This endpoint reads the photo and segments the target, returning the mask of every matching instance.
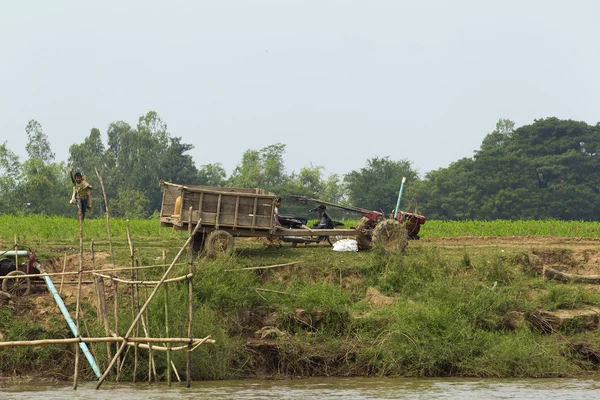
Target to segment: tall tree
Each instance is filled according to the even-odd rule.
[[[54,160],[55,156],[51,150],[51,146],[47,136],[44,132],[40,123],[35,120],[30,120],[25,129],[28,138],[28,142],[26,146],[26,150],[30,158],[37,158],[46,165],[50,163]]]
[[[220,163],[215,163],[213,164],[208,164],[202,165],[198,173],[197,183],[201,185],[212,186],[223,186],[226,182],[226,172]]]
[[[408,189],[413,183],[419,179],[416,171],[412,169],[411,162],[405,159],[398,161],[390,160],[389,157],[377,157],[367,160],[367,166],[357,171],[352,171],[344,177],[349,203],[362,208],[386,212],[390,212],[395,208],[401,183],[403,177],[408,178],[404,189]]]
[[[285,151],[285,145],[280,143],[268,146],[260,150],[247,150],[243,155],[241,163],[234,170],[228,181],[228,186],[247,187],[256,187],[274,191],[278,187],[286,183],[289,177],[285,173],[285,167],[283,158]]]
[[[500,120],[493,132],[485,137],[480,148],[471,159],[465,159],[427,175],[418,189],[424,200],[425,211],[430,218],[441,219],[534,219],[553,218],[567,220],[600,220],[600,125],[590,126],[583,122],[546,118],[513,130],[514,124],[506,120]]]
[[[7,147],[7,142],[4,142],[0,147],[0,213],[14,213],[19,211],[17,206],[19,201],[16,195],[16,191],[22,180],[22,167],[18,156]]]

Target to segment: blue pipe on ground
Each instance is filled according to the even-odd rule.
[[[47,286],[71,330],[75,338],[76,337],[80,337],[77,327],[70,315],[64,303],[49,276],[45,275],[43,277]],[[93,370],[98,379],[101,375],[99,369],[93,356],[84,342],[80,342],[79,345],[85,356],[89,364]],[[35,262],[34,266],[41,274],[45,274],[45,272],[39,263]]]

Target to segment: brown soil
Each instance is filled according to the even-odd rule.
[[[423,238],[419,242],[424,244],[429,243],[448,248],[487,248],[498,248],[502,250],[522,251],[527,253],[533,266],[541,270],[547,266],[563,272],[584,275],[600,275],[600,239],[553,237],[527,237],[514,236],[510,237],[466,237],[433,239]]]

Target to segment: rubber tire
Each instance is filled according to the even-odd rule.
[[[4,279],[2,283],[2,291],[10,294],[13,296],[24,296],[30,293],[31,287],[31,283],[29,277],[23,277],[25,278]],[[24,272],[17,270],[9,272],[6,276],[26,275]]]
[[[213,257],[219,254],[230,254],[234,251],[235,242],[233,236],[229,232],[220,230],[215,230],[209,234],[206,238],[204,245],[206,252],[207,256]]]
[[[402,253],[408,244],[408,234],[405,225],[396,220],[392,219],[387,219],[380,222],[373,231],[372,241],[375,246],[380,247],[386,252],[395,252]]]

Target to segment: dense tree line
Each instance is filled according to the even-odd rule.
[[[407,178],[401,206],[403,210],[419,212],[432,219],[533,219],[600,220],[599,197],[600,125],[592,126],[582,122],[553,118],[543,119],[517,129],[510,120],[500,120],[494,131],[486,135],[473,157],[459,160],[444,168],[430,172],[421,180],[408,159],[393,160],[388,157],[376,157],[366,160],[365,166],[341,176],[335,174],[324,176],[324,167],[310,164],[297,172],[287,173],[284,160],[285,144],[276,143],[261,149],[247,149],[230,177],[220,163],[196,166],[189,153],[193,146],[170,134],[165,123],[153,110],[139,118],[136,127],[122,121],[110,123],[105,136],[94,127],[83,141],[70,146],[68,162],[57,162],[50,143],[40,123],[32,119],[26,126],[28,159],[23,161],[3,143],[0,147],[0,212],[21,214],[74,215],[74,209],[68,202],[72,187],[66,171],[67,165],[82,172],[95,189],[92,217],[102,214],[104,204],[96,171],[102,176],[112,215],[130,218],[151,216],[160,210],[162,181],[213,186],[258,187],[281,196],[283,200],[282,211],[307,214],[308,205],[293,201],[292,195],[301,195],[388,213],[394,210],[402,177]]]
[[[464,158],[453,163],[449,167],[430,172],[415,185],[413,195],[422,200],[421,204],[429,217],[435,219],[489,219],[549,219],[572,220],[600,220],[600,124],[591,126],[583,122],[546,118],[516,129],[511,121],[500,119],[494,131],[486,136],[472,158]]]

